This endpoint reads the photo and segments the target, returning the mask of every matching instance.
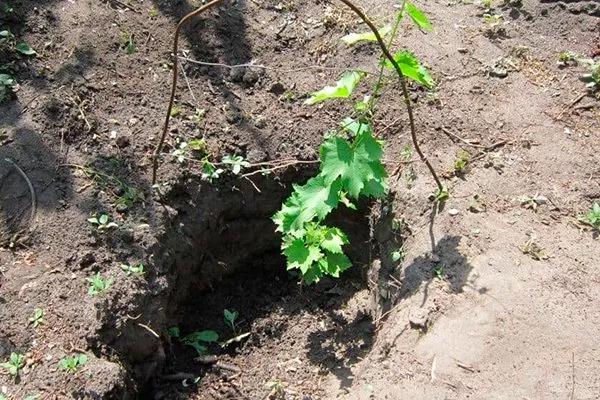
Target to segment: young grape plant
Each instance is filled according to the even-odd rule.
[[[384,72],[388,68],[394,69],[399,76],[405,90],[404,77],[411,79],[429,88],[433,87],[434,82],[428,71],[410,51],[400,50],[393,57],[393,62],[389,59],[382,61],[378,81],[372,94],[354,105],[352,117],[345,118],[337,131],[326,136],[320,148],[320,172],[302,185],[294,185],[292,193],[273,217],[277,232],[282,234],[282,253],[287,257],[287,270],[299,270],[304,282],[309,285],[317,282],[326,275],[337,277],[352,264],[344,253],[343,246],[349,243],[347,236],[340,228],[327,226],[322,222],[340,203],[352,209],[356,208],[354,204],[360,197],[368,197],[377,199],[385,197],[388,191],[387,174],[382,162],[384,143],[376,138],[372,128],[373,115]],[[375,31],[366,16],[360,15],[373,32],[348,35],[341,39],[349,45],[362,41],[378,41],[386,56],[390,55],[380,36],[389,36],[389,44],[393,41],[403,17],[406,13],[421,30],[430,31],[432,27],[425,15],[412,3],[404,0],[393,27],[389,25]],[[344,74],[335,86],[328,86],[314,93],[305,103],[309,105],[336,98],[350,98],[354,89],[365,76],[364,72],[351,71]],[[413,138],[412,113],[407,93],[403,90],[405,102],[409,108]]]

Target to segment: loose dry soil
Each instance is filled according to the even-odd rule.
[[[411,85],[421,147],[450,187],[451,197],[436,213],[427,197],[436,187],[421,162],[403,163],[403,149],[411,144],[405,110],[393,75],[387,79],[376,117],[375,132],[385,141],[391,191],[389,200],[362,204],[356,212],[340,210],[332,218],[351,234],[348,252],[355,266],[342,277],[305,288],[288,276],[271,217],[296,182],[303,182],[315,172],[318,147],[325,133],[351,112],[348,104],[336,100],[319,107],[302,105],[306,94],[336,81],[345,67],[377,71],[379,51],[374,43],[346,47],[339,39],[346,33],[367,30],[340,2],[316,0],[230,0],[190,22],[182,33],[182,70],[175,103],[182,113],[173,119],[159,171],[159,189],[152,189],[150,156],[163,124],[171,77],[170,48],[176,22],[201,2],[171,1],[15,0],[13,14],[0,13],[0,23],[36,49],[38,57],[15,56],[5,45],[0,63],[11,63],[20,83],[12,99],[0,106],[0,239],[0,360],[5,361],[13,351],[27,355],[18,380],[1,371],[0,394],[8,399],[370,399],[600,399],[600,250],[594,232],[576,220],[600,199],[600,104],[579,79],[585,66],[557,67],[558,54],[569,51],[590,57],[600,54],[600,4],[597,0],[558,2],[544,0],[492,5],[505,19],[505,34],[491,32],[480,5],[445,1],[418,2],[436,29],[429,35],[403,24],[400,42],[427,64],[438,84],[434,93]],[[183,142],[203,138],[214,161],[227,154],[243,155],[253,165],[291,158],[299,162],[264,177],[258,174],[242,178],[226,173],[212,184],[201,179],[200,163],[189,148],[182,163],[172,154]],[[166,333],[176,325],[182,334],[214,329],[223,341],[248,332],[239,342],[209,348],[212,360],[195,361],[196,351]],[[391,21],[396,7],[393,1],[365,0],[360,4],[379,26]],[[90,297],[85,279],[97,273],[115,280],[106,293]],[[85,352],[90,361],[73,373],[57,368],[60,359]],[[102,233],[86,219],[104,212],[119,226]],[[452,166],[461,150],[470,154],[467,172],[458,178]],[[223,323],[224,308],[240,312],[235,333]],[[145,276],[126,275],[119,264],[145,265]],[[27,322],[37,307],[45,311],[39,328]],[[535,210],[518,198],[539,196]],[[359,92],[364,94],[376,79],[371,74]],[[123,48],[130,37],[136,48],[131,55]],[[125,200],[127,188],[135,190],[134,203]],[[203,119],[192,120],[197,109],[206,111]],[[281,382],[281,395],[268,382]]]

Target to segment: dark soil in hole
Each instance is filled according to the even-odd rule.
[[[238,183],[232,192],[226,181],[210,187],[191,180],[175,186],[169,194],[173,230],[164,234],[161,248],[163,268],[169,268],[171,296],[164,306],[168,311],[165,316],[168,327],[178,326],[181,336],[205,330],[216,330],[222,342],[244,333],[249,333],[249,337],[225,347],[213,345],[209,354],[217,356],[217,362],[207,365],[193,360],[198,355],[194,349],[173,338],[165,346],[166,368],[146,385],[145,394],[154,398],[176,399],[199,390],[193,382],[195,378],[201,378],[199,385],[207,399],[216,396],[253,399],[269,395],[268,382],[283,381],[290,391],[310,396],[321,394],[322,390],[312,377],[316,371],[340,368],[340,375],[371,348],[374,329],[367,296],[353,308],[346,305],[358,292],[366,291],[365,277],[371,254],[368,218],[369,202],[360,202],[356,211],[339,208],[328,222],[341,227],[349,235],[348,253],[356,266],[340,281],[326,279],[310,288],[298,284],[298,277],[285,271],[285,259],[280,253],[280,236],[275,233],[270,216],[289,192],[289,185],[283,185],[287,175],[275,179],[266,178],[255,181],[263,193],[258,193],[250,183]],[[223,309],[236,310],[239,314],[238,329],[234,332],[224,324]],[[307,341],[301,342],[293,333],[299,330],[307,334]],[[314,172],[310,170],[294,173],[294,179]],[[184,387],[182,378],[172,383],[172,379],[187,377]],[[195,208],[195,198],[203,201]]]
[[[348,368],[368,352],[373,342],[374,326],[368,309],[348,307],[348,301],[365,287],[361,280],[344,279],[338,282],[328,280],[309,288],[299,286],[296,279],[289,276],[281,266],[284,261],[275,253],[268,253],[204,293],[190,298],[188,302],[182,304],[171,322],[180,328],[182,335],[207,329],[216,330],[223,341],[248,331],[248,337],[223,349],[218,346],[212,346],[209,353],[217,355],[218,362],[207,366],[194,360],[198,355],[192,347],[182,345],[175,340],[168,352],[167,377],[183,372],[202,378],[198,384],[201,390],[194,387],[184,388],[180,381],[167,384],[159,378],[152,390],[154,398],[181,399],[198,392],[203,394],[196,398],[209,399],[221,397],[226,398],[259,399],[269,394],[268,382],[282,381],[289,392],[316,398],[323,393],[318,381],[319,371],[334,371],[341,376],[348,373]],[[235,333],[224,324],[223,313],[224,308],[239,311],[239,325]],[[305,338],[299,341],[297,332],[304,332]]]

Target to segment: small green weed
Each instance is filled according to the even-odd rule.
[[[91,277],[85,277],[85,281],[91,284],[88,288],[88,295],[93,296],[97,295],[102,294],[108,290],[111,286],[114,280],[113,280],[112,276],[105,280],[102,279],[100,272],[97,272],[95,276]]]
[[[58,364],[60,369],[66,370],[70,372],[76,372],[78,368],[87,364],[88,360],[87,356],[84,354],[78,354],[70,357],[64,358],[60,360]]]
[[[170,115],[172,117],[177,117],[181,115],[182,113],[182,109],[181,107],[173,106],[171,110]]]
[[[136,50],[136,46],[134,42],[134,35],[126,32],[122,32],[121,39],[121,48],[124,49],[127,54],[133,54]]]
[[[469,154],[469,153],[465,151],[462,151],[458,153],[457,158],[454,163],[454,171],[456,175],[463,175],[466,173],[470,155]]]
[[[121,264],[120,267],[126,274],[128,276],[134,275],[137,276],[143,276],[145,273],[144,266],[143,264],[133,265],[125,264]]]
[[[600,62],[597,62],[590,58],[581,57],[573,52],[564,52],[559,55],[557,63],[559,67],[563,68],[568,66],[577,65],[585,65],[589,71],[582,75],[581,79],[586,83],[586,87],[595,97],[600,99]]]
[[[239,311],[224,309],[224,321],[227,326],[231,328],[234,333],[238,331],[237,330],[236,321],[239,315]]]
[[[202,167],[203,171],[201,177],[204,180],[208,181],[212,183],[214,180],[219,178],[224,171],[222,168],[219,168],[209,161],[208,157],[205,157],[202,161]]]
[[[537,193],[532,196],[526,196],[528,195],[520,196],[518,199],[523,207],[528,209],[532,209],[533,211],[537,211],[538,206],[546,204],[549,200],[544,196]]]
[[[433,270],[434,277],[440,280],[442,280],[445,278],[444,265],[440,263],[439,263],[437,264],[436,264]]]
[[[393,251],[391,254],[391,258],[394,263],[402,263],[402,262],[404,258],[404,248],[402,247],[398,249]]]
[[[114,205],[123,207],[127,209],[133,207],[134,203],[139,200],[138,194],[135,188],[129,186],[125,186],[122,190],[122,194],[115,199]]]
[[[10,356],[8,361],[0,364],[0,368],[1,367],[7,370],[10,375],[16,378],[19,374],[20,370],[25,366],[25,356],[19,353],[12,352]]]
[[[285,384],[286,383],[281,380],[277,379],[276,380],[268,381],[265,385],[265,387],[271,390],[271,395],[274,396],[283,397],[285,393]]]
[[[444,184],[442,188],[438,190],[434,196],[434,200],[440,203],[442,203],[446,201],[450,197],[449,190],[446,184]]]
[[[95,216],[87,219],[87,221],[96,226],[97,226],[98,231],[103,232],[104,232],[110,229],[111,228],[115,228],[119,226],[114,222],[110,221],[110,220],[109,216],[105,214],[101,214],[99,217]]]
[[[172,326],[167,329],[167,334],[172,338],[180,338],[180,328],[177,326]]]
[[[149,15],[151,18],[155,18],[159,16],[159,11],[158,9],[153,7],[148,11]]]
[[[194,123],[195,125],[200,126],[200,124],[204,119],[206,115],[206,110],[204,109],[196,108],[195,111],[194,115],[188,117],[188,119]]]
[[[29,324],[33,325],[34,328],[36,328],[42,324],[43,323],[44,309],[40,308],[35,308],[34,311],[34,315],[28,319],[29,323]]]
[[[241,156],[235,156],[227,155],[222,158],[222,163],[230,167],[231,171],[234,175],[239,175],[243,168],[247,168],[251,166],[249,162],[245,161],[245,159]]]
[[[215,331],[209,330],[194,332],[182,338],[181,337],[181,342],[185,345],[193,347],[199,355],[204,355],[208,353],[208,347],[209,345],[218,341],[219,335]]]
[[[577,218],[581,222],[591,226],[597,231],[600,231],[600,206],[598,203],[594,203],[590,210],[589,210],[587,214],[582,215]]]
[[[507,23],[502,15],[496,14],[485,13],[482,17],[485,23],[487,24],[486,33],[487,36],[491,37],[506,36],[506,28],[505,26]]]
[[[558,57],[557,64],[560,68],[566,67],[572,65],[576,65],[578,62],[579,57],[576,53],[568,51],[566,52],[560,53]]]

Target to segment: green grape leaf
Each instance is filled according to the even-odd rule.
[[[397,53],[394,58],[396,62],[405,76],[429,88],[433,88],[435,86],[435,82],[425,67],[421,65],[417,58],[409,51],[404,50]],[[384,63],[384,67],[394,68],[392,63],[387,59]]]
[[[309,245],[302,239],[296,239],[289,246],[285,248],[283,252],[287,259],[288,270],[293,269],[300,269],[304,276],[315,262],[324,257],[317,245]]]
[[[348,243],[348,240],[345,234],[338,228],[329,228],[325,227],[324,232],[323,239],[319,246],[331,253],[342,253],[342,246]]]
[[[413,21],[421,30],[430,32],[433,31],[433,28],[427,17],[413,4],[409,2],[406,2],[406,10]]]
[[[370,133],[370,126],[368,130],[362,130],[357,135],[352,144],[340,137],[329,137],[321,147],[321,172],[325,185],[331,184],[341,178],[342,188],[347,191],[350,196],[357,199],[361,194],[380,197],[384,195],[387,185],[385,179],[387,175],[385,169],[381,163],[382,151],[382,145]]]
[[[365,74],[361,72],[353,71],[344,74],[340,80],[337,83],[335,87],[331,86],[327,86],[316,92],[312,93],[311,97],[306,100],[305,104],[311,105],[333,98],[348,98],[352,93],[357,84]]]
[[[326,262],[326,267],[325,272],[330,275],[337,278],[340,273],[350,268],[352,264],[346,255],[342,253],[327,253],[325,258]]]
[[[336,207],[339,202],[339,193],[341,186],[341,182],[330,182],[326,184],[322,175],[311,178],[305,185],[294,185],[294,191],[284,204],[281,210],[273,217],[273,221],[278,225],[277,232],[286,232],[301,230],[304,224],[316,217],[322,220],[330,212]]]
[[[344,43],[349,46],[354,44],[360,41],[370,41],[372,42],[377,40],[375,34],[371,31],[361,33],[351,33],[341,38]],[[389,24],[378,30],[380,37],[386,36],[391,30],[391,25]]]
[[[28,44],[23,42],[16,45],[15,46],[15,50],[25,55],[33,55],[37,54],[36,51],[31,48]]]

